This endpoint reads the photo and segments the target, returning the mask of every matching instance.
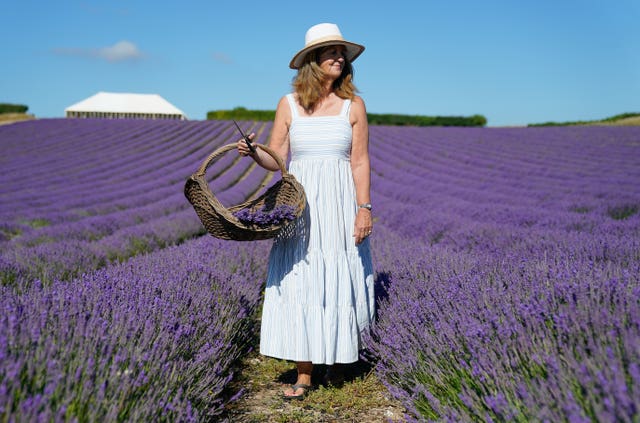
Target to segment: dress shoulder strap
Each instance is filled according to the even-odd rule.
[[[290,106],[292,117],[298,117],[298,111],[296,102],[293,93],[290,93],[286,95],[286,97]]]
[[[341,116],[349,117],[350,108],[351,104],[351,100],[350,99],[346,99],[343,103],[341,112]]]

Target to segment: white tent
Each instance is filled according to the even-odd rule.
[[[65,115],[69,118],[99,118],[116,119],[120,118],[141,119],[170,119],[187,120],[184,113],[160,96],[156,94],[141,94],[100,92],[65,109]]]

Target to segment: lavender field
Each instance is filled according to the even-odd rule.
[[[378,319],[364,354],[392,395],[404,403],[409,421],[638,421],[640,417],[640,135],[640,129],[631,127],[481,128],[373,127],[371,131],[372,178],[375,225],[372,243],[378,287]],[[220,414],[240,393],[228,389],[238,358],[251,347],[254,316],[259,305],[270,241],[243,243],[217,240],[207,235],[181,191],[185,180],[215,148],[238,138],[233,123],[225,121],[179,122],[44,119],[0,127],[0,275],[3,309],[0,319],[0,421],[203,421]],[[226,204],[237,204],[278,177],[228,153],[208,170],[212,191]],[[266,142],[270,123],[241,122]]]

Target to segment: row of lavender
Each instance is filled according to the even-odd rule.
[[[501,129],[377,128],[371,130],[374,196],[378,218],[373,241],[379,280],[386,289],[380,291],[379,319],[368,344],[379,375],[391,392],[405,404],[411,420],[456,421],[636,421],[640,416],[640,210],[640,130],[636,128],[575,127],[571,128]]]
[[[59,120],[51,119],[0,127],[0,137],[4,154],[0,159],[3,171],[0,187],[0,273],[3,283],[22,286],[34,279],[47,282],[57,278],[66,279],[90,269],[97,269],[112,261],[123,260],[138,253],[152,251],[202,233],[202,228],[182,195],[182,187],[187,176],[194,172],[205,157],[219,146],[237,139],[239,135],[231,122],[169,122],[84,120]],[[236,162],[238,156],[227,154],[214,163],[208,175],[214,182],[210,187],[224,204],[236,204],[261,187],[270,175],[261,169],[254,169],[249,161]],[[248,127],[256,131],[263,143],[268,133],[269,125],[249,123]]]
[[[379,374],[394,395],[403,400],[412,417],[419,420],[632,420],[638,414],[638,294],[639,255],[638,130],[626,128],[478,129],[432,129],[372,127],[371,143],[377,223],[373,240],[379,281],[384,285],[377,328],[369,343]],[[235,357],[249,331],[236,330],[248,320],[229,320],[228,315],[249,313],[256,306],[258,285],[264,274],[265,242],[240,245],[205,238],[152,254],[64,283],[26,284],[21,294],[16,283],[2,293],[8,304],[0,335],[2,368],[10,369],[0,380],[0,407],[5,415],[46,417],[60,409],[60,419],[78,417],[97,419],[115,415],[122,420],[194,417],[218,413],[226,400],[221,392],[229,376],[230,361],[219,362],[216,381],[206,379],[225,353]],[[98,185],[104,178],[93,178],[96,160],[110,153],[103,145],[98,156],[67,139],[78,131],[69,131],[57,147],[41,142],[13,147],[14,161],[3,162],[3,178],[20,171],[41,151],[49,155],[67,145],[67,156],[81,150],[75,163],[85,162],[87,172],[80,177]],[[179,147],[174,133],[133,161],[129,157],[148,143],[113,154],[111,161],[129,163],[132,172],[150,155],[147,173],[163,160],[153,153],[194,149],[202,140],[196,136],[188,147]],[[55,215],[69,210],[54,202],[34,204],[18,189],[2,192],[20,181],[15,177],[0,188],[2,197],[42,212],[31,217],[58,224]],[[145,189],[148,196],[174,182],[179,191],[184,180],[164,171]],[[202,335],[219,349],[200,362],[180,338],[201,348]],[[49,167],[45,158],[21,177],[46,188],[51,174],[32,170]],[[52,184],[51,191],[78,193],[75,180],[61,177],[67,183]],[[234,194],[258,172],[228,183]],[[183,323],[194,302],[207,310]],[[216,169],[249,166],[225,156],[228,165],[216,164]],[[57,173],[73,168],[61,153]],[[21,237],[13,234],[3,253],[15,248]],[[121,170],[108,177],[113,181],[131,179]],[[85,334],[104,334],[95,344],[87,343]],[[110,202],[92,204],[88,197],[82,207],[92,210]],[[101,214],[124,212],[129,206],[121,204]],[[207,328],[216,322],[224,329],[208,336]],[[24,239],[48,229],[26,228]],[[229,302],[219,303],[220,293],[234,292]],[[82,315],[86,331],[67,332],[78,325]],[[185,204],[184,213],[198,227],[193,213]],[[43,269],[56,257],[42,254]],[[73,318],[56,318],[68,307]],[[165,226],[178,214],[168,210]],[[193,160],[198,164],[206,153],[202,150]],[[158,306],[168,299],[174,309]],[[213,137],[212,146],[226,142]],[[102,187],[109,194],[115,183]],[[166,293],[189,293],[185,298]]]
[[[0,420],[5,421],[41,422],[48,421],[210,421],[241,393],[228,389],[238,360],[251,346],[255,310],[260,298],[261,280],[265,271],[262,257],[267,254],[266,243],[254,244],[250,255],[245,245],[224,242],[210,237],[202,237],[182,244],[135,257],[124,263],[110,266],[69,281],[55,281],[46,286],[34,282],[19,294],[9,287],[0,287],[0,294],[3,298],[0,319]]]
[[[236,393],[228,389],[238,357],[250,348],[253,315],[259,301],[266,243],[252,243],[250,255],[247,245],[224,242],[208,237],[186,241],[203,230],[181,190],[186,179],[215,148],[238,138],[232,122],[172,122],[45,120],[4,127],[0,133],[3,152],[0,190],[2,223],[1,264],[3,308],[0,319],[0,420],[12,421],[205,421],[220,413]],[[236,204],[268,182],[269,174],[230,153],[215,162],[208,173],[214,193],[226,204]],[[252,125],[262,141],[267,137],[268,125]],[[119,263],[107,263],[145,251],[150,252]]]

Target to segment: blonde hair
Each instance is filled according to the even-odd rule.
[[[299,69],[297,74],[292,83],[294,91],[297,94],[299,103],[307,113],[312,113],[314,110],[323,93],[326,75],[317,62],[319,54],[322,48],[320,48],[308,53]],[[340,77],[333,82],[332,86],[333,92],[339,97],[345,99],[353,99],[358,91],[353,82],[353,68],[350,62],[345,58],[344,66]]]

